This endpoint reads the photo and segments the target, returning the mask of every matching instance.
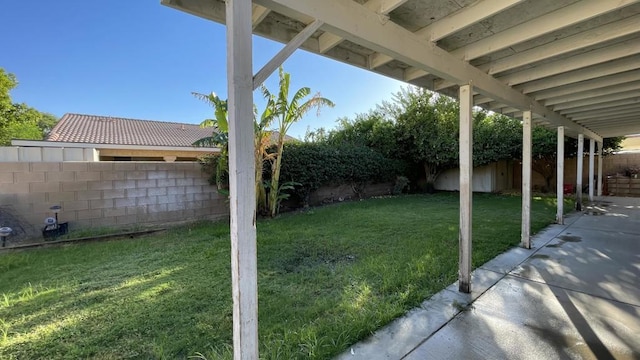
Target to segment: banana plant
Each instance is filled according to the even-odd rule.
[[[274,217],[278,213],[279,207],[280,191],[283,190],[280,186],[279,181],[283,150],[287,132],[292,125],[299,120],[312,109],[317,109],[318,113],[323,106],[333,107],[334,103],[317,93],[309,99],[304,100],[310,95],[311,91],[309,87],[304,87],[297,90],[289,101],[290,73],[285,73],[282,67],[279,68],[279,90],[277,94],[272,94],[264,85],[260,86],[264,97],[267,101],[267,107],[271,109],[272,116],[278,120],[278,127],[277,150],[275,154],[275,158],[272,162],[272,170],[268,200],[270,216]]]

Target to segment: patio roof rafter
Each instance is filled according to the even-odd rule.
[[[544,101],[544,105],[548,106],[588,99],[598,98],[607,95],[630,93],[633,93],[636,89],[640,88],[640,80],[635,82],[630,82],[622,84],[592,90],[577,92],[573,93],[573,94],[550,98]]]
[[[624,36],[635,33],[640,31],[640,29],[637,25],[640,21],[640,16],[635,16],[625,19],[583,32],[543,45],[494,61],[487,65],[481,65],[479,68],[486,71],[490,74],[496,74],[550,58],[592,46],[601,43],[617,39]]]
[[[597,65],[563,73],[517,86],[515,88],[526,94],[530,93],[578,83],[584,81],[592,80],[612,75],[640,69],[640,56],[636,55],[619,59],[606,63],[602,63]]]
[[[564,7],[542,16],[540,16],[494,35],[489,36],[462,48],[453,51],[452,54],[460,57],[467,61],[472,60],[491,53],[523,42],[548,33],[582,22],[589,19],[627,6],[636,2],[637,0],[603,1],[598,0],[584,0]]]
[[[323,21],[330,31],[358,44],[390,55],[404,62],[441,77],[462,84],[472,81],[478,92],[515,107],[527,109],[546,118],[550,121],[586,135],[590,138],[600,139],[599,135],[570,121],[476,68],[446,52],[432,43],[426,43],[418,36],[391,22],[381,22],[378,14],[350,0],[325,0],[322,7],[312,0],[257,0],[256,2],[279,13],[295,18],[312,15],[319,20]]]
[[[409,0],[369,0],[363,5],[366,7],[382,15],[387,15],[398,7],[407,2]],[[340,36],[333,34],[329,32],[325,32],[324,34],[320,35],[319,39],[319,52],[324,53],[336,46],[344,40],[344,38]]]
[[[461,9],[444,18],[437,21],[415,32],[414,34],[428,41],[434,42],[483,20],[495,14],[505,10],[524,0],[485,0],[476,2],[467,7]],[[393,58],[383,53],[375,53],[371,55],[371,63],[370,68],[377,68],[393,60]],[[417,77],[426,75],[426,72],[420,70],[423,74]]]
[[[547,90],[543,90],[532,94],[536,100],[543,100],[551,98],[555,98],[581,92],[601,89],[602,88],[624,84],[629,82],[640,81],[640,70],[636,70],[610,75],[603,77],[562,86]]]

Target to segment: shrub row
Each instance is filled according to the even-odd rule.
[[[363,186],[367,183],[375,183],[393,181],[397,176],[405,173],[406,165],[403,161],[387,158],[376,151],[364,146],[352,145],[331,145],[324,143],[291,143],[285,145],[281,171],[281,182],[291,181],[297,183],[293,192],[299,199],[306,203],[310,193],[323,186],[349,184],[355,188]]]

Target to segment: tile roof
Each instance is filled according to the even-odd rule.
[[[211,136],[212,128],[200,128],[199,125],[180,123],[133,119],[103,116],[76,114],[65,114],[58,122],[47,137],[47,141],[104,144],[162,146],[191,147],[193,142],[204,137]]]

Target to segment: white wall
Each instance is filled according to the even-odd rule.
[[[52,162],[75,161],[85,161],[92,162],[99,161],[99,155],[97,150],[92,148],[69,148],[47,147],[22,147],[15,146],[11,147],[0,147],[0,162]]]
[[[494,192],[511,188],[509,181],[509,171],[513,171],[509,167],[507,162],[502,161],[500,162],[473,168],[473,182],[472,187],[474,192]],[[438,178],[435,184],[435,189],[449,191],[459,191],[459,168],[444,171]]]

